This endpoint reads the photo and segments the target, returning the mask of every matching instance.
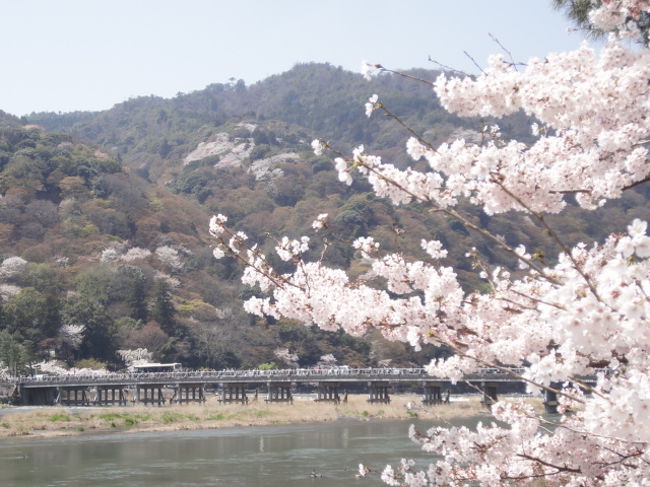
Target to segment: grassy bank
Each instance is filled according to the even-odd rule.
[[[333,421],[344,418],[361,419],[407,419],[420,418],[440,421],[457,417],[477,415],[488,411],[480,404],[478,397],[463,401],[428,407],[406,407],[410,404],[419,404],[419,395],[393,395],[391,404],[368,404],[366,395],[350,395],[347,403],[338,404],[320,403],[307,398],[296,398],[293,404],[254,402],[247,405],[235,404],[222,405],[212,398],[202,405],[181,405],[157,407],[139,407],[76,408],[46,407],[27,412],[17,411],[0,417],[0,438],[15,437],[50,437],[79,434],[89,432],[127,431],[131,432],[148,431],[166,431],[262,425],[307,423]]]

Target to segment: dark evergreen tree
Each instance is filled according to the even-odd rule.
[[[155,281],[153,293],[153,308],[151,313],[151,317],[158,322],[161,327],[168,335],[173,336],[179,331],[175,320],[175,315],[176,311],[173,304],[170,286],[165,279],[159,279]]]
[[[84,325],[83,340],[78,351],[78,358],[93,358],[113,364],[117,363],[116,350],[116,330],[114,322],[104,306],[99,302],[85,296],[74,296],[68,300],[63,309],[64,322]]]
[[[20,339],[5,329],[0,331],[0,363],[1,363],[8,368],[10,374],[15,375],[25,372],[29,359],[29,353],[27,349]]]

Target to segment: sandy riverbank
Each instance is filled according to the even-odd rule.
[[[409,419],[416,418],[443,421],[456,417],[471,416],[488,413],[487,409],[481,405],[479,397],[463,397],[448,404],[426,407],[420,406],[420,395],[392,395],[390,404],[368,404],[366,395],[350,395],[347,403],[336,404],[317,402],[308,397],[296,397],[293,404],[278,403],[268,404],[263,401],[253,402],[247,405],[235,404],[221,404],[214,398],[210,398],[204,405],[180,405],[157,407],[97,407],[89,408],[43,407],[27,411],[16,408],[0,417],[0,438],[19,437],[39,438],[74,435],[91,432],[104,433],[114,431],[142,432],[147,431],[167,431],[245,426],[306,423],[336,421],[343,418],[364,419]]]

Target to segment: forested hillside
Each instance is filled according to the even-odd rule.
[[[149,97],[128,100],[107,111],[60,114],[40,113],[21,119],[0,113],[0,288],[0,359],[19,368],[52,355],[69,365],[101,362],[117,368],[122,366],[116,350],[146,348],[159,360],[179,361],[193,367],[248,367],[284,365],[291,355],[302,365],[312,365],[328,354],[349,365],[373,364],[390,359],[399,364],[420,363],[443,351],[430,348],[416,354],[400,344],[390,344],[372,335],[359,340],[282,321],[256,319],[242,312],[241,300],[252,292],[239,282],[240,271],[234,259],[213,260],[206,229],[209,215],[218,212],[228,215],[231,223],[268,251],[275,245],[272,237],[310,235],[314,244],[313,258],[318,258],[323,238],[329,241],[324,261],[372,281],[368,266],[348,244],[358,236],[371,235],[387,250],[400,250],[410,257],[423,257],[419,238],[437,238],[451,251],[446,263],[454,266],[466,288],[480,287],[463,252],[475,245],[494,263],[515,267],[512,258],[490,250],[482,238],[460,224],[415,206],[395,207],[373,195],[366,183],[355,181],[350,187],[338,181],[329,157],[314,155],[309,144],[314,137],[326,139],[345,152],[358,143],[400,166],[408,163],[402,154],[408,131],[387,116],[365,117],[363,103],[375,92],[388,108],[435,145],[455,134],[478,138],[485,120],[461,120],[443,111],[429,87],[394,75],[382,75],[370,84],[360,76],[329,65],[306,64],[248,87],[242,82],[210,85],[206,89],[168,99]],[[622,199],[586,216],[576,208],[548,220],[567,244],[602,238],[613,231],[621,231],[632,218],[650,219],[647,187],[641,186]],[[559,249],[556,242],[527,217],[492,218],[468,204],[463,209],[473,221],[499,235],[510,245],[524,244],[544,263],[552,263]],[[506,137],[530,138],[530,120],[521,114],[500,122]],[[310,224],[320,213],[329,213],[328,230],[314,237]],[[419,70],[410,74],[432,80],[437,73]],[[281,270],[284,264],[278,257],[272,264]]]

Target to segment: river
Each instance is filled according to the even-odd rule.
[[[338,421],[333,423],[217,429],[213,430],[154,433],[97,434],[53,439],[5,440],[0,443],[0,486],[5,487],[164,487],[244,486],[248,487],[337,486],[383,485],[378,479],[379,471],[388,463],[397,464],[401,458],[416,458],[423,466],[431,459],[407,438],[408,427],[415,421]],[[359,462],[374,469],[370,479],[355,479]],[[425,429],[431,426],[430,422],[415,422],[416,426]],[[479,418],[471,418],[461,423],[474,426]]]

